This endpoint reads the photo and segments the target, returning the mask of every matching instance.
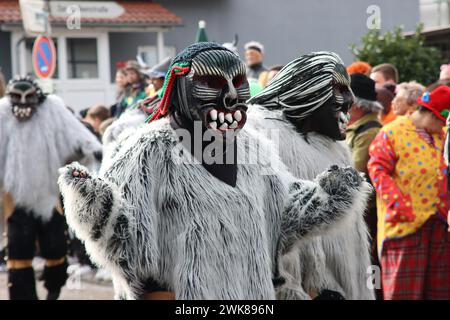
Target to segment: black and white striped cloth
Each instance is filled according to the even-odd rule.
[[[343,98],[333,90],[332,83],[338,85],[346,86],[351,92],[350,85],[350,78],[340,57],[336,53],[323,51],[321,52],[315,52],[301,56],[287,64],[270,82],[268,86],[261,92],[247,101],[251,104],[258,104],[270,109],[283,109],[284,113],[292,118],[301,119],[305,119],[324,104],[329,99],[334,95],[337,103],[343,103]]]

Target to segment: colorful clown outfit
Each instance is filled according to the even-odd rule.
[[[443,155],[445,132],[431,134],[416,127],[410,116],[404,116],[383,127],[369,148],[370,159],[368,166],[369,174],[376,189],[377,197],[378,232],[378,251],[382,267],[382,280],[385,299],[450,299],[450,235],[447,231],[446,221],[450,203],[450,195],[447,189],[447,170]]]

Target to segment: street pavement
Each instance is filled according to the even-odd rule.
[[[114,295],[112,285],[110,282],[106,283],[100,283],[93,281],[76,279],[70,277],[66,285],[63,289],[60,298],[62,300],[112,300]],[[7,282],[7,272],[0,272],[0,300],[4,300],[8,299]],[[37,281],[37,288],[39,299],[45,299],[47,290],[43,286],[43,281]]]

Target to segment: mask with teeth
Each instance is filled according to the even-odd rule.
[[[350,87],[350,78],[341,59],[334,52],[317,52],[304,55],[286,65],[272,80],[266,88],[256,96],[247,101],[252,104],[259,104],[269,109],[279,109],[283,111],[284,117],[294,125],[300,133],[305,135],[309,132],[316,132],[329,137],[334,140],[344,140],[349,119],[349,110],[353,103],[354,97]]]
[[[10,81],[7,87],[6,93],[10,101],[11,105],[11,109],[14,116],[20,121],[25,121],[30,119],[36,111],[39,104],[45,100],[45,96],[40,88],[35,81],[28,77],[23,78],[17,78]]]
[[[247,106],[245,102],[250,96],[249,86],[246,76],[246,69],[244,64],[237,55],[224,47],[213,43],[197,43],[190,46],[180,53],[174,60],[167,76],[161,102],[158,108],[160,113],[165,114],[165,104],[170,114],[182,119],[184,123],[188,122],[201,121],[204,129],[212,129],[223,134],[232,131],[241,129],[245,125]],[[152,117],[157,119],[159,116]]]

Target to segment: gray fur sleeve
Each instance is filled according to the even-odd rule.
[[[76,236],[85,243],[86,249],[94,262],[110,270],[115,282],[123,282],[127,284],[117,284],[126,291],[117,294],[128,297],[136,297],[136,293],[140,290],[140,281],[136,279],[137,276],[128,262],[136,255],[134,237],[135,232],[133,218],[126,209],[127,205],[120,193],[118,186],[105,179],[97,178],[90,175],[84,178],[72,176],[73,170],[89,172],[86,168],[77,163],[73,163],[60,170],[60,176],[58,182],[64,201],[65,213],[68,224],[75,232]]]
[[[47,103],[49,103],[52,108],[53,112],[52,116],[54,120],[60,122],[62,130],[60,135],[64,135],[63,141],[70,150],[75,150],[80,153],[86,159],[83,159],[83,164],[90,167],[99,166],[101,160],[102,146],[94,134],[91,133],[82,122],[73,115],[65,106],[64,102],[58,97],[50,94],[47,98]],[[69,155],[69,159],[76,155]]]
[[[112,231],[109,222],[116,219],[115,215],[120,211],[120,196],[114,186],[107,182],[99,178],[95,178],[90,175],[84,178],[72,176],[73,171],[83,171],[88,172],[88,169],[75,162],[60,170],[60,176],[58,182],[61,191],[64,197],[67,218],[69,225],[73,226],[79,238],[84,240],[101,241],[101,237],[108,237],[112,235],[104,231]]]
[[[85,242],[87,251],[95,262],[105,267],[111,271],[115,285],[123,290],[118,295],[136,299],[142,291],[143,282],[158,273],[158,262],[157,234],[158,216],[152,199],[155,163],[165,163],[163,159],[155,158],[163,156],[161,152],[156,152],[157,144],[151,134],[146,135],[136,134],[121,142],[121,148],[99,177],[89,176],[85,178],[73,177],[72,173],[74,170],[87,172],[87,169],[77,164],[70,165],[61,170],[61,174],[58,181],[63,197],[68,224],[73,229],[78,237]]]
[[[95,263],[106,268],[111,271],[115,288],[121,288],[115,291],[117,298],[133,297],[133,292],[139,289],[132,290],[125,285],[129,270],[120,267],[127,258],[129,251],[132,246],[132,227],[131,220],[123,210],[120,197],[116,187],[106,181],[89,176],[85,178],[73,177],[72,173],[74,170],[87,172],[86,168],[74,163],[60,170],[61,174],[58,181],[63,197],[67,222],[78,238],[84,242],[87,251]]]
[[[319,175],[314,182],[308,181],[298,181],[290,185],[288,202],[285,205],[282,218],[281,239],[278,250],[280,254],[286,254],[291,250],[297,241],[310,237],[319,235],[324,232],[328,232],[339,229],[342,224],[354,223],[355,217],[351,213],[358,212],[363,212],[363,210],[354,210],[355,207],[364,208],[371,188],[369,184],[365,182],[359,173],[351,167],[343,168],[332,166],[329,170]]]

